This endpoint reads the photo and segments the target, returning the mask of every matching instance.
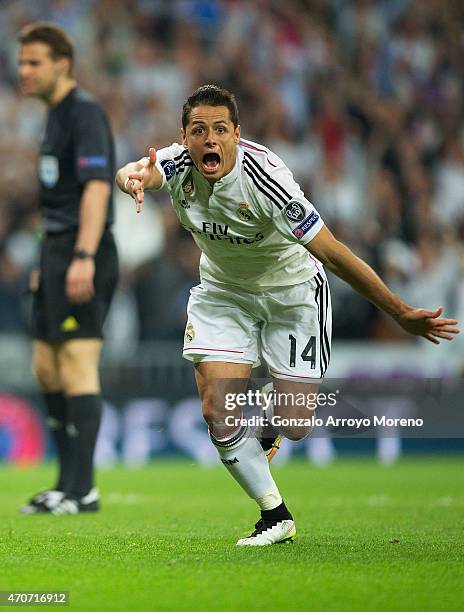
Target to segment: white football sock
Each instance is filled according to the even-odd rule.
[[[262,510],[270,510],[277,507],[283,502],[270,471],[268,460],[258,440],[251,436],[249,429],[245,426],[241,428],[230,437],[218,440],[210,432],[211,440],[217,449],[222,462],[234,478],[252,499],[256,501]]]

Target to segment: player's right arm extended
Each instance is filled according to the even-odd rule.
[[[116,182],[120,190],[128,194],[135,200],[137,212],[140,212],[144,197],[144,193],[145,189],[152,190],[157,190],[161,188],[163,184],[163,177],[156,162],[156,152],[154,148],[149,148],[148,157],[144,157],[136,162],[130,162],[117,171],[116,176]]]
[[[412,334],[422,336],[437,345],[441,339],[451,340],[459,330],[455,326],[458,320],[442,318],[443,307],[438,308],[434,311],[413,307],[403,301],[390,290],[370,266],[358,257],[345,245],[336,239],[325,225],[308,244],[304,245],[306,249],[316,257],[332,272],[349,284],[359,293],[393,318],[404,329]]]

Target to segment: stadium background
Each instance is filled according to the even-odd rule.
[[[406,0],[322,0],[282,2],[271,0],[159,0],[66,0],[8,1],[0,2],[0,168],[0,458],[20,463],[39,462],[50,450],[40,419],[40,401],[30,368],[28,275],[36,260],[40,233],[37,194],[36,153],[45,111],[39,102],[18,97],[16,85],[17,55],[15,36],[21,25],[37,19],[48,19],[64,27],[76,39],[76,79],[100,99],[109,113],[116,140],[118,166],[143,155],[148,146],[161,147],[179,139],[181,103],[198,84],[216,82],[236,92],[244,137],[264,143],[282,157],[335,234],[372,265],[405,300],[424,307],[444,306],[448,315],[464,320],[463,249],[464,223],[463,38],[464,8],[445,0],[412,1]],[[180,229],[165,194],[149,196],[141,216],[135,215],[129,199],[116,192],[116,227],[122,270],[120,286],[107,325],[103,371],[106,408],[97,454],[100,466],[122,460],[131,465],[142,465],[152,456],[184,452],[207,464],[216,460],[200,417],[190,364],[182,362],[180,351],[189,288],[196,283],[199,254],[190,236]],[[436,347],[402,335],[401,330],[340,281],[331,276],[334,317],[333,361],[328,376],[339,378],[362,374],[382,378],[460,376],[464,365],[462,340]],[[296,447],[315,461],[331,460],[334,447],[322,437]],[[405,450],[456,450],[462,443],[426,440],[423,445],[404,442]],[[382,461],[393,461],[399,453],[399,439],[390,437],[376,443]],[[336,441],[337,451],[374,451],[375,441]]]

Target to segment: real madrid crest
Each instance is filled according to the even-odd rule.
[[[249,209],[249,204],[245,203],[247,202],[243,202],[239,204],[239,207],[236,212],[239,218],[245,221],[250,221],[252,217],[252,213]]]
[[[193,325],[190,323],[189,323],[186,328],[185,335],[185,341],[186,343],[191,342],[193,341],[195,337],[195,333]]]
[[[183,184],[182,189],[185,194],[190,194],[193,190],[193,182],[190,176],[187,181]]]

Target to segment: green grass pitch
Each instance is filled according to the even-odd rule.
[[[57,517],[17,515],[17,507],[32,493],[52,482],[53,466],[24,470],[0,467],[0,590],[69,590],[71,610],[145,611],[154,610],[284,610],[391,610],[464,610],[464,456],[447,458],[411,458],[385,469],[370,460],[342,460],[323,470],[298,461],[272,470],[296,521],[298,537],[294,544],[248,549],[235,547],[235,541],[251,529],[258,516],[254,503],[248,499],[222,467],[205,469],[189,462],[155,462],[143,470],[116,469],[99,473],[99,481],[104,509],[97,515]]]

